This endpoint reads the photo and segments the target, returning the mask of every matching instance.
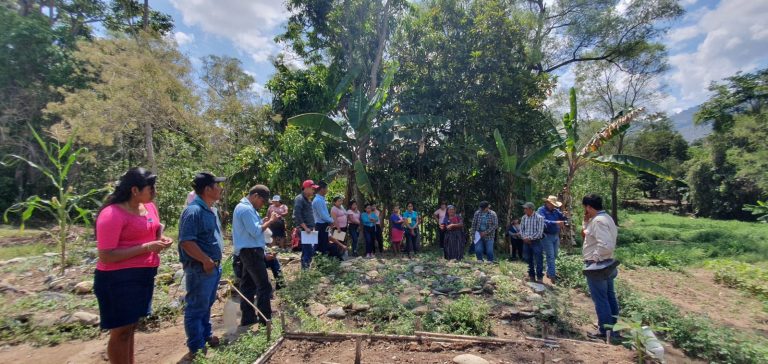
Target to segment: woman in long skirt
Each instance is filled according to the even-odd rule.
[[[460,260],[463,258],[466,239],[465,233],[463,227],[463,220],[460,215],[456,213],[456,209],[454,205],[449,205],[447,211],[446,216],[442,224],[445,230],[445,242],[444,240],[445,258],[449,260],[453,259]]]

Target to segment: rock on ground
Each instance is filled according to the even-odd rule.
[[[75,285],[74,290],[76,294],[81,294],[79,295],[87,294],[91,293],[93,290],[93,281],[84,281]]]
[[[533,282],[527,282],[527,285],[536,293],[540,294],[546,292],[547,290],[546,286],[542,284]]]
[[[326,313],[326,316],[331,318],[338,319],[342,319],[346,317],[346,313],[343,308],[339,307],[335,307]]]
[[[328,308],[322,304],[316,302],[309,305],[308,312],[312,315],[316,317],[318,317],[328,312]]]
[[[100,316],[89,312],[79,311],[67,317],[62,321],[65,323],[78,323],[86,325],[95,325],[99,324],[100,320]]]
[[[457,364],[488,364],[490,363],[486,360],[478,356],[470,354],[462,354],[453,358],[453,362]]]

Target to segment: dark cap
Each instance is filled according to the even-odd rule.
[[[489,207],[490,205],[491,204],[487,201],[483,201],[479,203],[479,208],[484,209]]]
[[[249,191],[249,195],[253,195],[255,194],[259,196],[268,201],[269,201],[269,199],[270,191],[268,187],[264,185],[254,185]]]
[[[318,181],[317,183],[317,187],[315,188],[319,189],[328,187],[328,184],[326,182],[322,181]]]
[[[218,177],[208,172],[199,172],[194,177],[192,185],[196,191],[201,190],[208,186],[212,185],[215,183],[223,182],[227,179],[223,177]]]

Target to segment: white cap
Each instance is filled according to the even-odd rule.
[[[274,195],[271,200],[272,201],[281,201],[281,197],[278,195]]]

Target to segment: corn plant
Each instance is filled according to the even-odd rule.
[[[743,210],[752,212],[752,214],[758,216],[757,220],[764,223],[768,223],[768,200],[764,201],[757,201],[757,205],[744,205]]]
[[[78,163],[79,156],[86,151],[86,148],[73,149],[74,137],[70,136],[63,144],[59,141],[51,142],[44,141],[36,131],[30,127],[32,133],[51,165],[47,166],[36,163],[22,156],[13,154],[6,156],[10,161],[3,161],[4,166],[17,162],[24,162],[41,173],[48,178],[57,191],[55,196],[48,198],[36,195],[31,196],[24,201],[15,203],[6,210],[3,215],[4,221],[8,223],[8,216],[11,212],[21,216],[20,229],[24,230],[25,222],[30,219],[35,211],[41,211],[53,217],[59,227],[57,239],[60,247],[61,268],[60,272],[63,276],[66,264],[66,256],[67,240],[72,227],[79,222],[89,225],[93,211],[81,206],[86,202],[91,201],[97,203],[95,196],[106,193],[106,188],[92,189],[85,193],[78,194],[68,179],[72,167]]]

